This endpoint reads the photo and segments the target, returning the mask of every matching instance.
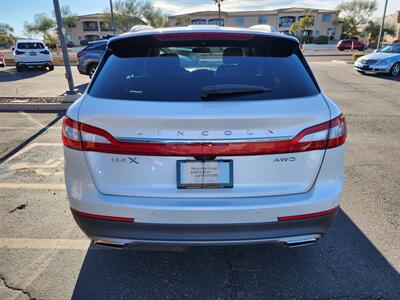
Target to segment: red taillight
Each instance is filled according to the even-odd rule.
[[[21,55],[26,53],[23,51],[16,50],[15,53],[15,55]]]
[[[85,52],[79,51],[77,54],[77,58],[79,58],[85,55]]]
[[[217,32],[187,32],[185,33],[163,33],[155,35],[155,38],[162,41],[167,40],[175,40],[173,41],[182,40],[221,40],[225,39],[244,40],[248,40],[256,36],[254,34],[240,33]]]
[[[338,208],[339,207],[335,207],[333,208],[325,211],[321,211],[319,212],[306,214],[298,215],[286,216],[282,217],[278,217],[278,221],[286,221],[295,220],[304,219],[321,216],[329,214],[335,212]]]
[[[133,222],[134,220],[134,218],[121,217],[109,216],[93,214],[83,212],[70,208],[73,214],[74,214],[91,218],[106,220],[111,221],[129,222]]]
[[[302,131],[292,139],[279,141],[247,142],[218,143],[206,142],[181,143],[177,142],[171,143],[143,142],[123,142],[116,139],[110,134],[104,130],[93,126],[77,122],[67,117],[63,121],[63,141],[65,146],[79,150],[120,154],[164,156],[226,156],[259,155],[300,152],[333,148],[341,145],[345,142],[346,136],[346,129],[345,120],[342,114],[336,118],[331,120],[308,128]]]

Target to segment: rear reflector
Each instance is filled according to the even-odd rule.
[[[286,221],[295,220],[304,219],[321,216],[329,214],[334,212],[340,207],[334,207],[334,208],[324,211],[314,213],[298,215],[288,216],[278,217],[278,221]]]
[[[177,142],[171,143],[120,141],[104,130],[96,127],[75,121],[67,117],[64,117],[62,135],[64,145],[70,148],[78,150],[119,154],[161,156],[226,156],[259,155],[301,152],[338,147],[344,143],[346,138],[346,128],[344,116],[342,114],[337,117],[329,121],[305,129],[290,140],[253,142],[234,142],[220,143],[204,142],[182,143]]]
[[[119,217],[111,216],[100,215],[87,213],[76,210],[72,208],[70,208],[72,213],[78,215],[96,219],[99,219],[112,221],[129,222],[133,222],[134,220],[134,218]]]

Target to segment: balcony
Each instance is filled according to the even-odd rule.
[[[85,21],[81,23],[83,24],[82,25],[83,31],[98,31],[99,28],[98,23],[99,22],[93,21]]]

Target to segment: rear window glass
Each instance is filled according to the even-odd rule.
[[[89,94],[95,97],[114,99],[158,101],[202,101],[202,88],[207,87],[219,87],[239,85],[262,87],[266,88],[264,92],[228,94],[218,95],[218,100],[253,100],[276,99],[311,96],[318,93],[318,89],[302,63],[299,56],[291,51],[283,56],[277,51],[271,51],[262,47],[237,47],[227,46],[222,42],[217,46],[209,46],[205,43],[174,46],[170,41],[167,46],[151,47],[137,51],[132,50],[132,55],[129,55],[129,49],[124,49],[122,56],[110,54],[90,87]]]
[[[18,43],[17,48],[20,49],[43,49],[46,47],[42,44],[44,43],[23,42],[25,43]]]

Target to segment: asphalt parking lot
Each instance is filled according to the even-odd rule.
[[[0,97],[54,97],[62,95],[68,88],[67,82],[65,78],[65,68],[60,66],[55,66],[54,71],[47,71],[46,69],[36,68],[27,69],[22,72],[17,72],[15,66],[9,66],[4,68],[0,68]],[[71,67],[75,85],[77,89],[83,92],[88,81],[88,77],[79,73],[75,65]]]
[[[346,183],[340,213],[335,223],[321,241],[312,247],[289,249],[275,245],[179,248],[145,247],[132,247],[121,250],[104,249],[91,245],[75,224],[69,210],[63,183],[63,159],[60,135],[60,116],[56,114],[0,113],[0,158],[17,149],[0,164],[0,299],[139,299],[336,299],[400,299],[400,80],[382,76],[365,76],[357,74],[349,64],[310,60],[312,68],[323,90],[341,106],[347,118],[349,132],[346,149]]]

